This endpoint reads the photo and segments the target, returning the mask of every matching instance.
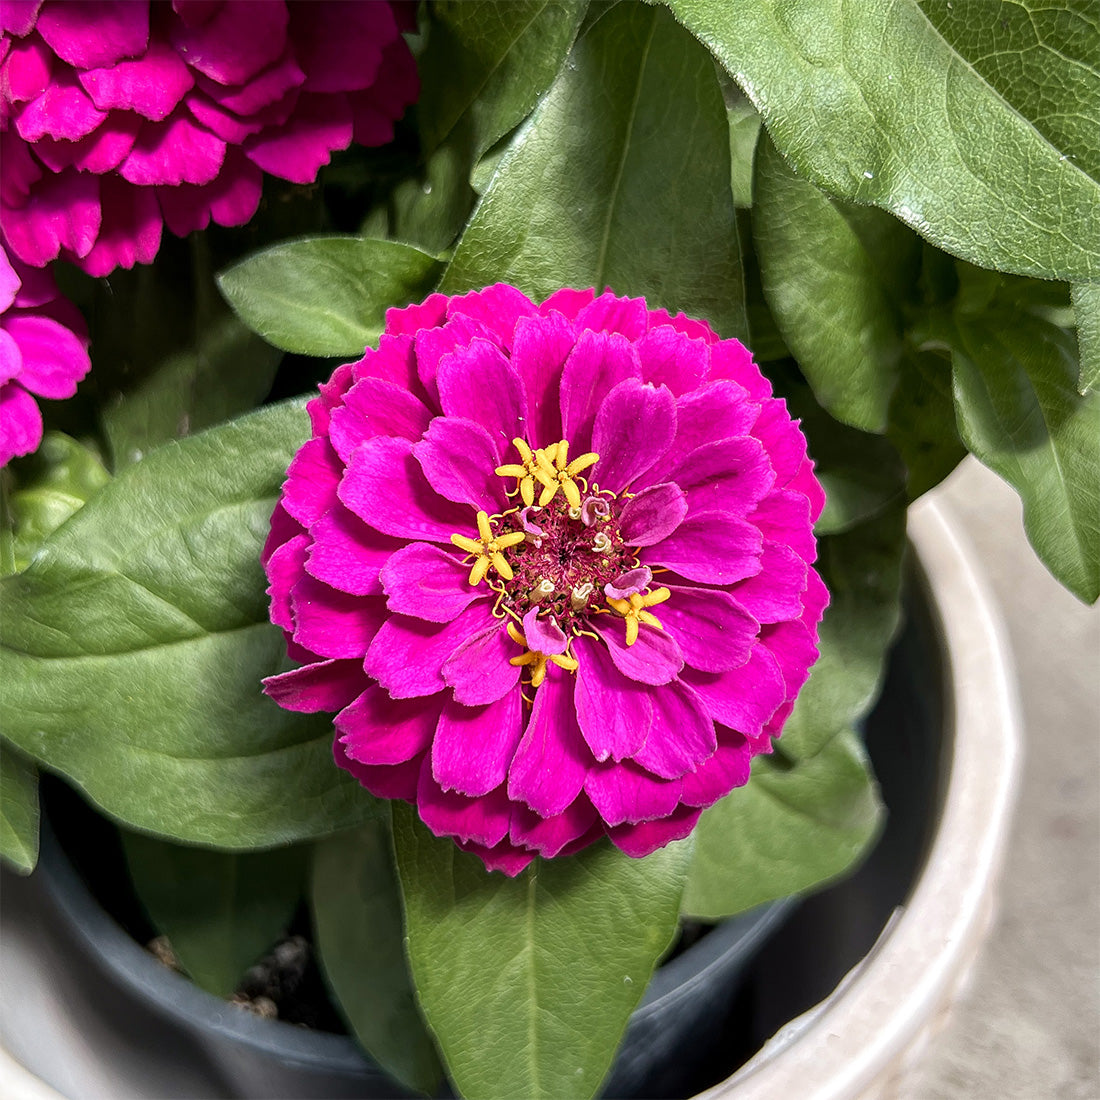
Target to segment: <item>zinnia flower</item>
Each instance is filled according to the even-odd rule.
[[[78,310],[58,293],[53,277],[44,270],[30,268],[11,258],[0,246],[0,467],[16,456],[28,454],[37,448],[43,433],[42,417],[33,395],[55,399],[71,397],[90,366],[86,327]]]
[[[291,710],[336,710],[336,761],[376,795],[414,802],[425,825],[513,876],[534,857],[571,853],[605,835],[628,854],[639,857],[689,833],[703,809],[748,779],[751,756],[769,751],[817,654],[816,628],[828,597],[815,571],[812,523],[824,502],[801,433],[740,342],[720,339],[704,323],[646,308],[645,301],[564,289],[538,306],[503,284],[460,297],[432,296],[421,305],[390,311],[379,347],[337,371],[309,406],[314,432],[289,469],[265,552],[273,615],[301,667],[266,680],[266,692]]]
[[[414,62],[399,30],[405,8],[384,3],[288,2],[281,0],[174,0],[171,5],[130,0],[10,0],[0,5],[0,156],[3,160],[0,217],[10,249],[27,263],[40,267],[57,256],[74,261],[93,276],[154,259],[164,225],[181,237],[214,221],[231,227],[248,221],[259,205],[263,171],[294,182],[311,183],[332,152],[353,142],[379,146],[392,138],[393,124],[419,91]]]

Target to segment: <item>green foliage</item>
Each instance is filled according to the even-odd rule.
[[[428,833],[408,806],[394,804],[394,837],[406,915],[409,957],[421,1005],[459,1092],[472,1099],[524,1097],[560,1100],[593,1096],[607,1071],[616,1045],[657,961],[673,940],[690,843],[674,844],[642,860],[632,860],[604,842],[567,859],[538,861],[514,879],[486,871],[479,859]]]
[[[987,0],[951,0],[937,29],[914,0],[872,0],[853,6],[837,0],[810,0],[796,5],[774,0],[732,4],[722,0],[667,0],[675,15],[710,49],[761,112],[772,140],[799,174],[836,197],[887,209],[942,249],[975,263],[1025,275],[1084,282],[1100,280],[1100,189],[1093,160],[1096,110],[1081,109],[1066,94],[1085,90],[1088,104],[1095,102],[1095,67],[1081,63],[1097,35],[1095,6],[1079,0],[1066,18],[1046,14],[1035,0],[1015,4],[1014,21],[1044,43],[1042,56],[1021,67],[1011,40],[987,49],[988,37],[997,35],[998,20]],[[1065,123],[1052,124],[1059,113],[1067,115]]]
[[[58,528],[110,479],[98,457],[91,449],[60,432],[50,431],[45,434],[37,452],[18,464],[18,471],[11,481],[14,487],[8,491],[9,477],[0,474],[0,491],[3,495],[3,505],[0,511],[0,576],[22,570],[48,535]]]
[[[37,770],[33,764],[0,741],[0,860],[20,874],[30,873],[37,863],[39,842],[39,810]]]
[[[820,540],[819,568],[832,596],[820,629],[820,657],[798,699],[773,756],[756,758],[750,780],[704,813],[696,830],[695,853],[683,900],[685,913],[716,920],[778,897],[815,888],[846,871],[868,851],[881,826],[883,812],[856,727],[878,696],[888,645],[899,623],[900,570],[905,543],[905,514],[902,493],[894,491],[890,505],[871,518]]]
[[[970,311],[963,301],[955,310],[930,317],[925,333],[930,342],[941,342],[950,348],[954,372],[954,394],[961,434],[969,450],[1016,488],[1023,502],[1025,528],[1031,544],[1053,574],[1083,601],[1094,602],[1100,595],[1100,513],[1096,507],[1100,488],[1100,393],[1078,394],[1079,370],[1074,337],[1036,312],[1021,308],[1019,296],[996,297],[982,310]]]
[[[1100,389],[1100,285],[1076,285],[1073,289],[1073,300],[1080,353],[1080,373],[1078,391],[1083,394]]]
[[[50,537],[25,571],[0,581],[4,613],[0,629],[0,729],[17,748],[68,776],[107,812],[140,829],[191,842],[237,849],[270,846],[356,824],[373,812],[373,800],[332,763],[329,719],[283,711],[261,694],[260,680],[284,667],[282,634],[269,624],[259,554],[276,494],[290,458],[307,435],[307,421],[300,404],[279,405],[160,449],[121,473]]]
[[[422,298],[438,276],[440,261],[412,246],[392,241],[346,236],[328,236],[301,239],[274,246],[246,258],[219,274],[218,286],[240,318],[267,341],[284,350],[318,356],[359,358],[367,345],[376,343],[383,329],[385,310]]]
[[[708,318],[723,335],[746,335],[741,268],[730,185],[728,122],[712,62],[704,50],[661,9],[622,3],[604,14],[575,45],[566,66],[500,162],[445,274],[440,288],[452,294],[500,280],[512,283],[538,301],[561,286],[611,288],[621,294],[645,295],[650,304]]]
[[[305,846],[284,847],[265,852],[233,853],[187,847],[133,832],[122,831],[123,848],[133,884],[155,927],[167,937],[176,956],[197,985],[224,999],[235,991],[248,967],[269,950],[288,927],[301,900],[307,853]]]
[[[390,831],[382,820],[328,838],[316,844],[311,877],[310,896],[318,960],[347,1024],[363,1047],[394,1077],[411,1088],[434,1094],[442,1078],[442,1069],[431,1038],[421,1018],[405,955],[402,901],[393,860]]]

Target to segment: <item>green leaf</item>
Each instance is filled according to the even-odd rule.
[[[336,235],[301,239],[262,250],[220,273],[218,285],[242,321],[268,341],[284,350],[318,356],[358,356],[382,334],[385,311],[422,297],[435,281],[441,268],[440,261],[412,246],[392,241]]]
[[[0,858],[20,874],[29,874],[37,864],[39,841],[39,808],[37,771],[34,765],[0,741]]]
[[[958,434],[952,390],[952,372],[950,358],[939,350],[917,351],[907,346],[899,365],[899,382],[890,402],[888,437],[903,459],[908,471],[907,488],[909,499],[914,500],[941,482],[968,453]]]
[[[1100,392],[1082,396],[1077,391],[1079,373],[1073,337],[1060,328],[1025,310],[994,309],[974,314],[957,311],[952,318],[941,318],[935,333],[951,347],[954,370],[954,393],[961,435],[971,452],[1014,487],[1023,501],[1025,530],[1033,548],[1056,578],[1082,600],[1090,603],[1100,597],[1100,510],[1096,507],[1100,488]]]
[[[402,900],[393,861],[389,829],[381,822],[373,822],[357,831],[342,833],[319,842],[315,848],[310,893],[318,960],[343,1016],[361,1045],[399,1081],[421,1092],[434,1094],[442,1078],[442,1066],[419,1012],[405,954]]]
[[[15,746],[72,779],[106,812],[139,829],[191,842],[238,849],[276,845],[358,824],[372,814],[375,801],[331,762],[331,720],[283,711],[260,693],[260,680],[286,667],[282,633],[268,622],[265,583],[258,559],[285,468],[309,431],[301,403],[272,406],[217,429],[160,448],[115,478],[49,538],[25,572],[0,580],[4,615],[0,625],[0,727]]]
[[[885,272],[892,274],[907,266],[915,283],[921,242],[892,217],[870,208],[839,203],[791,173],[769,140],[763,139],[757,152],[753,236],[765,296],[780,330],[822,405],[836,418],[866,431],[881,432],[886,429],[889,401],[898,377],[902,320]]]
[[[308,851],[304,846],[285,847],[265,852],[237,854],[182,846],[125,830],[120,835],[134,888],[158,931],[167,936],[175,954],[195,983],[215,995],[226,999],[236,990],[246,970],[273,946],[289,927],[301,898]]]
[[[514,879],[486,872],[479,859],[458,849],[452,841],[431,836],[408,806],[394,804],[394,837],[406,914],[409,959],[421,1004],[458,1091],[471,1100],[521,1097],[563,1100],[593,1096],[608,1069],[616,1046],[656,964],[674,936],[690,843],[674,844],[641,860],[631,859],[604,842],[563,860],[538,861]]]
[[[1076,319],[1077,333],[1080,355],[1080,372],[1078,391],[1083,394],[1100,389],[1100,285],[1080,285],[1073,286],[1072,298]]]
[[[50,431],[45,433],[38,449],[32,456],[12,466],[18,471],[13,489],[9,494],[4,477],[5,508],[0,520],[0,536],[6,543],[0,564],[0,574],[4,575],[24,569],[42,542],[74,513],[110,479],[98,457],[91,449],[61,432]]]
[[[572,0],[512,0],[506,5],[488,0],[445,0],[432,5],[427,46],[418,63],[422,84],[417,108],[423,142],[430,152],[449,140],[467,150],[471,164],[529,113],[559,71],[576,34],[586,4]]]
[[[941,248],[983,266],[1040,277],[1088,282],[1100,279],[1100,187],[1090,151],[1095,140],[1095,92],[1090,90],[1083,110],[1074,97],[1080,87],[1095,88],[1096,68],[1085,60],[1096,39],[1096,8],[1081,0],[1064,19],[1033,0],[993,6],[985,0],[951,0],[952,28],[944,22],[938,30],[913,0],[870,0],[856,5],[834,0],[728,2],[724,0],[667,0],[675,15],[711,50],[760,111],[774,143],[803,178],[838,197],[885,208]],[[979,60],[980,39],[999,36],[998,13],[1010,7],[1019,26],[1033,21],[1032,34],[1051,45],[1037,62],[1021,68],[1012,42],[1000,40],[988,65]],[[1058,114],[1069,119],[1060,130],[1046,124]],[[1017,94],[1035,81],[1035,93]]]
[[[624,3],[611,9],[576,43],[565,68],[502,159],[460,242],[440,286],[452,294],[500,280],[511,282],[537,301],[563,286],[613,288],[617,293],[645,295],[650,305],[707,317],[724,336],[746,335],[742,277],[730,185],[729,138],[725,108],[711,59],[662,9]]]
[[[779,897],[805,892],[841,875],[869,850],[880,830],[884,814],[859,737],[852,730],[843,729],[828,738],[814,755],[794,761],[782,756],[782,741],[776,756],[755,758],[750,781],[706,811],[695,831],[695,852],[682,903],[684,915],[715,921]]]
[[[731,186],[735,206],[739,209],[750,209],[753,203],[753,182],[754,160],[762,124],[761,116],[752,105],[735,87],[724,89],[727,106],[727,114],[730,134]]]
[[[214,281],[210,237],[194,233],[187,241],[165,240],[155,265],[115,270],[108,279],[73,278],[73,290],[89,317],[93,370],[81,391],[94,394],[99,418],[115,471],[137,460],[159,444],[197,432],[254,407],[267,395],[282,355],[239,324],[219,294]]]
[[[865,522],[819,541],[818,569],[830,593],[830,603],[819,629],[819,656],[785,726],[781,742],[785,754],[801,760],[816,754],[838,730],[856,726],[876,701],[880,691],[888,648],[900,621],[901,569],[905,551],[905,498],[903,492],[895,492],[892,506]]]
[[[255,407],[268,393],[283,354],[244,327],[228,310],[201,327],[191,345],[165,355],[148,374],[136,381],[122,398],[106,403],[102,413],[103,428],[110,445],[115,469],[139,460],[151,449],[163,443],[192,434]]]

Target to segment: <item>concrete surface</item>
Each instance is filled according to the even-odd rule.
[[[996,477],[970,460],[954,474],[943,490],[985,563],[1010,634],[1018,672],[1025,728],[1024,777],[1005,870],[997,920],[972,976],[972,983],[899,1096],[899,1100],[1092,1100],[1100,1099],[1100,607],[1086,608],[1048,575],[1025,543],[1018,497]]]

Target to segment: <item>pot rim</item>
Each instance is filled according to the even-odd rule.
[[[795,1095],[810,1100],[857,1100],[892,1073],[915,1061],[927,1036],[941,1021],[993,921],[993,893],[1003,862],[1022,763],[1021,713],[1008,635],[974,551],[951,507],[932,493],[910,507],[908,533],[920,560],[936,615],[936,626],[948,663],[949,687],[945,731],[948,770],[940,816],[926,860],[908,900],[893,914],[870,953],[842,980],[830,997],[781,1029],[754,1058],[723,1082],[700,1095],[701,1100],[772,1100]]]

